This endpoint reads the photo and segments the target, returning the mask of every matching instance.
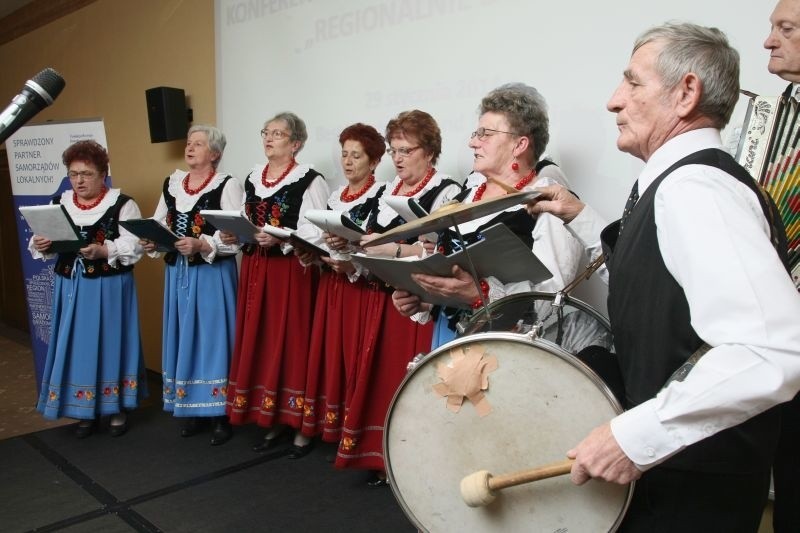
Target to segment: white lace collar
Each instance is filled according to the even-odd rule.
[[[191,195],[186,192],[183,187],[183,181],[190,172],[176,169],[169,177],[168,192],[176,200],[176,207],[179,212],[186,212],[191,210],[202,195],[219,187],[223,182],[227,175],[215,170],[215,174],[211,181],[197,194]]]
[[[305,176],[313,166],[309,164],[296,164],[287,175],[284,179],[273,185],[268,187],[264,185],[261,178],[263,172],[266,167],[266,163],[254,166],[251,171],[248,179],[253,183],[256,195],[261,198],[268,198],[272,196],[283,187],[295,183]]]
[[[83,226],[92,224],[101,218],[109,208],[115,204],[119,197],[120,193],[120,189],[116,188],[110,188],[98,205],[88,210],[84,210],[77,207],[73,200],[73,189],[65,190],[61,195],[60,203],[65,207],[70,217],[77,225]]]
[[[360,205],[373,198],[384,184],[386,182],[376,182],[362,195],[351,202],[342,201],[341,196],[348,186],[347,184],[340,187],[331,195],[328,201],[328,204],[332,210],[344,212],[348,211]]]

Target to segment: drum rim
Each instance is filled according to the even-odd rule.
[[[400,492],[391,467],[389,439],[390,420],[401,392],[412,377],[425,362],[454,347],[483,339],[512,341],[546,349],[585,373],[609,401],[617,416],[625,411],[619,401],[601,378],[587,365],[581,361],[575,356],[554,343],[543,339],[534,338],[529,334],[525,334],[497,331],[491,331],[459,337],[433,350],[420,359],[414,367],[409,370],[394,393],[384,421],[384,430],[382,440],[385,470],[390,487],[395,498],[406,516],[419,531],[428,531],[411,510]],[[616,531],[620,525],[626,513],[632,499],[635,486],[635,480],[628,484],[625,501],[615,522],[609,531]],[[529,295],[533,293],[520,293]]]
[[[526,292],[514,293],[492,302],[486,305],[486,310],[480,308],[473,313],[469,318],[464,333],[460,335],[463,337],[472,335],[483,332],[475,330],[477,321],[486,314],[485,310],[490,313],[506,302],[528,298],[553,301],[558,293],[552,293],[536,291],[528,291]],[[568,294],[563,294],[564,305],[571,305],[591,315],[601,323],[610,333],[611,327],[609,319],[599,311],[585,302]]]

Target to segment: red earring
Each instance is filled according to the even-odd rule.
[[[511,167],[513,171],[517,171],[519,170],[519,166],[517,162],[516,161],[512,163]]]

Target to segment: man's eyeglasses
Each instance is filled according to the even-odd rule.
[[[271,130],[263,129],[259,131],[262,137],[262,138],[266,138],[271,137],[278,140],[285,138],[290,136],[290,133],[282,130]]]
[[[489,128],[480,127],[471,134],[471,139],[476,137],[480,140],[484,140],[487,136],[491,136],[495,133],[503,133],[513,135],[517,135],[512,132],[498,130]],[[494,133],[488,133],[492,131]]]
[[[420,146],[415,147],[405,148],[406,147],[396,148],[391,147],[386,150],[387,154],[391,157],[398,155],[404,157],[406,157],[413,153],[416,150],[420,148]]]
[[[96,175],[96,171],[85,170],[83,171],[68,171],[68,175],[70,179],[76,179],[80,177],[84,179],[88,179],[93,177]]]

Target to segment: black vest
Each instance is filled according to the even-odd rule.
[[[626,223],[624,232],[618,236],[618,221],[604,229],[601,236],[609,274],[608,308],[614,342],[624,381],[627,407],[633,407],[655,396],[670,377],[704,342],[691,327],[689,307],[684,292],[667,270],[659,250],[654,215],[654,200],[656,191],[663,180],[679,167],[691,164],[702,164],[721,169],[754,191],[768,220],[777,220],[778,227],[773,237],[785,265],[785,234],[773,203],[758,191],[758,187],[753,178],[724,151],[709,148],[690,155],[676,163],[659,176],[640,198]],[[693,470],[716,471],[754,471],[769,468],[774,452],[779,426],[778,410],[771,409],[738,425],[691,445],[665,462],[664,466]]]
[[[80,226],[80,232],[88,244],[102,244],[106,241],[115,240],[120,236],[118,223],[120,210],[124,204],[132,198],[121,193],[116,202],[93,224],[89,226]],[[91,260],[84,258],[80,260],[83,264],[83,277],[92,278],[116,275],[133,270],[133,265],[123,265],[118,263],[114,266],[109,265],[106,259]],[[70,277],[73,272],[75,261],[78,256],[76,252],[59,253],[53,272],[65,277]],[[60,204],[60,196],[53,199],[54,204]]]
[[[314,180],[323,175],[310,168],[305,175],[296,181],[280,188],[270,197],[262,198],[256,194],[252,179],[261,179],[257,176],[249,175],[245,182],[245,214],[251,222],[260,228],[268,224],[277,227],[284,228],[297,229],[300,210],[305,192]],[[250,243],[243,246],[242,250],[245,255],[250,255],[257,251],[262,254],[269,255],[283,255],[279,247],[275,246],[265,249],[255,244]]]
[[[228,180],[235,179],[230,176],[226,176],[221,184],[212,190],[204,193],[198,199],[190,211],[183,213],[177,210],[176,200],[169,192],[169,177],[164,181],[162,193],[168,209],[166,224],[176,235],[198,238],[202,235],[213,236],[217,229],[198,213],[202,210],[221,210],[221,199],[223,191]],[[188,265],[194,266],[208,263],[198,253],[187,257]],[[165,254],[164,259],[167,264],[174,265],[180,255],[176,250]],[[229,260],[234,259],[233,255],[222,256],[218,254],[213,261]]]

